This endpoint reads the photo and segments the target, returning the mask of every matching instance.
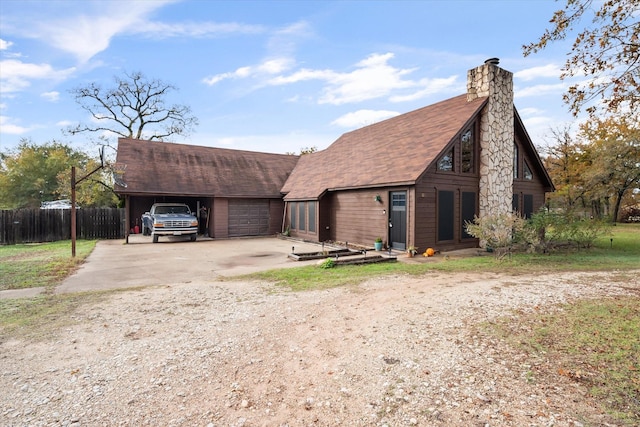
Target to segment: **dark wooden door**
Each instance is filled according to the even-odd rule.
[[[405,190],[400,192],[390,192],[389,233],[389,244],[393,249],[406,250],[407,221],[407,194]]]

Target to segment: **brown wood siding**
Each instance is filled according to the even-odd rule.
[[[215,198],[213,202],[212,211],[213,211],[212,224],[210,224],[210,229],[213,233],[212,237],[217,238],[229,238],[228,225],[228,198]]]
[[[333,240],[345,241],[372,246],[376,237],[380,236],[386,241],[388,222],[388,194],[386,188],[383,193],[377,190],[357,190],[336,192],[333,196],[333,202],[330,215],[330,227]],[[376,201],[375,197],[379,194],[382,199],[382,203]]]
[[[459,174],[455,172],[437,172],[433,166],[424,174],[418,182],[415,188],[416,197],[415,222],[415,245],[422,251],[429,247],[439,250],[450,250],[477,247],[478,243],[476,239],[463,238],[461,226],[461,202],[462,192],[476,192],[476,214],[478,208],[477,204],[479,189],[479,179],[477,174]],[[454,227],[454,240],[438,242],[438,191],[452,191],[454,195],[454,215],[453,219]]]

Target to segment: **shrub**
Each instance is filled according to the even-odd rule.
[[[473,222],[466,222],[465,225],[467,233],[481,241],[481,245],[490,248],[502,248],[510,246],[525,235],[526,221],[521,217],[512,213],[503,213],[505,214],[489,215],[481,217],[475,216]]]
[[[329,269],[335,267],[336,264],[333,258],[326,258],[323,262],[319,264],[319,267],[325,269]]]

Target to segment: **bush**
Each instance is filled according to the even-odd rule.
[[[526,220],[516,214],[510,213],[491,215],[480,217],[475,216],[473,222],[466,222],[465,225],[467,233],[481,241],[481,246],[494,249],[507,247],[512,245],[526,233]]]
[[[319,264],[319,267],[325,269],[329,269],[335,267],[336,264],[333,258],[328,258],[323,261],[323,262]]]
[[[482,245],[490,249],[494,249],[518,246],[522,249],[533,252],[547,252],[559,246],[565,246],[583,248],[590,248],[597,238],[610,233],[610,224],[604,221],[591,219],[585,220],[570,213],[550,213],[543,209],[527,220],[513,213],[486,216],[481,218],[475,217],[473,222],[465,223],[467,233],[480,240]],[[502,257],[507,253],[502,250],[496,252],[496,257]]]

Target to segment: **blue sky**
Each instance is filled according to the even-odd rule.
[[[108,88],[116,75],[138,71],[176,86],[179,90],[170,95],[167,101],[189,105],[201,123],[188,138],[175,138],[172,142],[279,153],[297,152],[303,147],[326,148],[343,133],[466,92],[466,71],[493,57],[500,57],[500,66],[514,73],[515,104],[536,146],[543,146],[550,131],[573,121],[561,97],[568,84],[558,79],[569,45],[563,41],[524,59],[521,45],[538,40],[552,15],[565,4],[549,0],[401,1],[123,1],[55,1],[3,0],[0,4],[0,150],[13,149],[23,137],[41,144],[55,139],[83,148],[91,135],[68,137],[60,131],[73,123],[90,121],[88,115],[75,101],[68,90],[94,82]]]

